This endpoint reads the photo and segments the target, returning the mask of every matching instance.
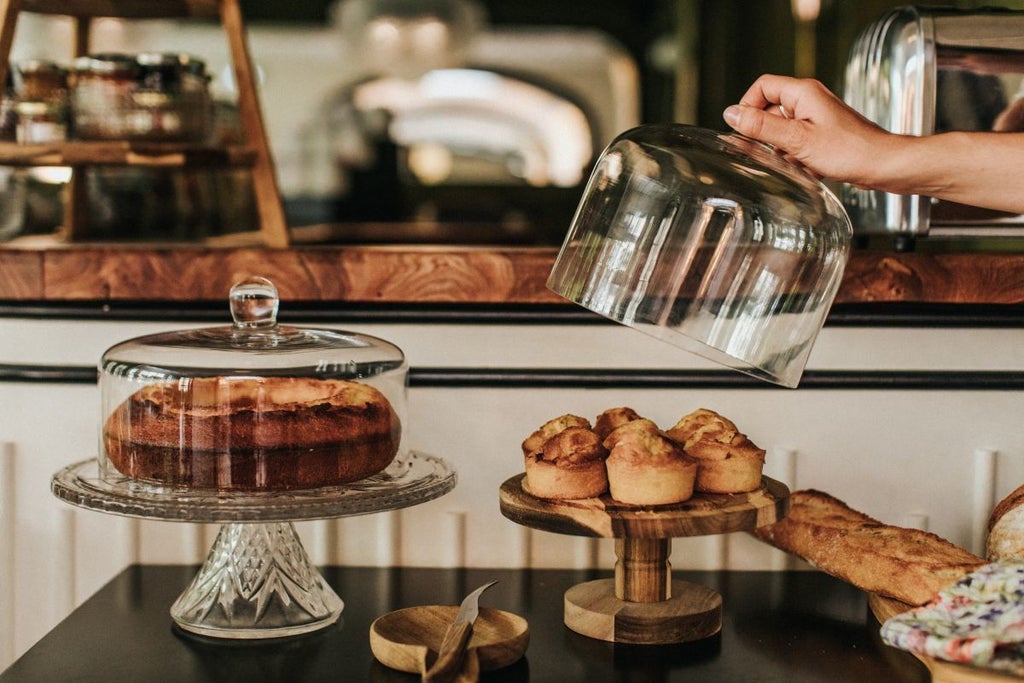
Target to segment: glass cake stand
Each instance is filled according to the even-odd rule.
[[[63,501],[85,509],[145,519],[223,524],[202,568],[169,610],[175,623],[185,631],[204,636],[239,639],[279,638],[311,632],[332,625],[342,613],[343,601],[323,579],[306,552],[292,522],[352,516],[411,507],[442,496],[456,487],[457,473],[441,458],[411,451],[399,457],[383,472],[350,485],[270,493],[217,493],[157,488],[126,479],[110,482],[100,477],[96,458],[69,465],[53,475],[51,491]]]

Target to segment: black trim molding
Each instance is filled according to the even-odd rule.
[[[613,324],[600,316],[573,304],[381,303],[339,302],[283,302],[279,318],[283,321],[331,324],[386,323],[508,324]],[[937,304],[884,302],[835,304],[830,311],[825,326],[864,327],[999,327],[1024,328],[1024,304]],[[197,321],[230,323],[230,315],[226,302],[148,302],[144,301],[120,302],[91,301],[71,302],[29,301],[22,302],[0,301],[0,318],[67,319],[114,321]]]
[[[645,389],[752,389],[789,391],[730,370],[524,369],[438,368],[410,368],[409,387],[448,388]],[[908,371],[894,370],[848,371],[808,370],[804,374],[799,388],[809,390],[929,390],[1024,391],[1024,371]],[[99,370],[92,366],[45,366],[0,364],[0,382],[96,384]]]

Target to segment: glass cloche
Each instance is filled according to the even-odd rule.
[[[598,160],[547,283],[553,291],[586,308],[736,370],[787,387],[797,387],[814,342],[838,290],[852,240],[852,226],[840,202],[826,186],[767,146],[743,137],[680,124],[661,124],[636,127],[615,138]]]
[[[403,426],[406,421],[407,360],[400,348],[382,339],[350,332],[278,325],[278,294],[272,282],[255,276],[235,285],[229,294],[233,325],[148,335],[119,343],[106,351],[100,363],[101,416],[99,454],[100,478],[108,483],[122,482],[156,492],[182,490],[191,492],[234,493],[294,491],[349,484],[383,471],[403,450]]]

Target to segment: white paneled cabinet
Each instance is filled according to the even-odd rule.
[[[426,385],[410,388],[407,445],[445,458],[458,470],[459,484],[452,493],[414,509],[297,525],[316,563],[369,565],[611,568],[614,556],[611,540],[564,537],[520,527],[501,516],[496,492],[503,480],[521,471],[520,441],[537,426],[555,415],[570,412],[592,417],[605,408],[624,404],[666,426],[696,407],[710,407],[731,417],[768,452],[766,472],[794,488],[820,488],[889,523],[924,527],[969,548],[980,550],[984,519],[993,502],[1024,481],[1024,397],[1020,391],[832,389],[529,388],[497,385],[482,387]],[[0,381],[0,655],[0,670],[128,563],[197,563],[206,557],[216,526],[135,520],[76,509],[58,501],[49,492],[50,477],[60,467],[96,454],[99,393],[94,384]],[[348,327],[387,338],[402,347],[416,368],[704,368],[708,365],[627,329],[606,325],[374,324]],[[817,369],[1024,370],[1024,332],[1014,330],[825,328],[810,362]],[[190,323],[98,322],[0,318],[0,365],[93,366],[106,346],[143,333],[194,326]],[[782,569],[796,563],[746,534],[674,540],[672,562],[678,568]]]

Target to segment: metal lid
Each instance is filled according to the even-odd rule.
[[[133,56],[121,53],[97,53],[76,58],[73,63],[74,70],[79,72],[103,74],[130,73],[138,72],[138,63]]]
[[[151,67],[156,68],[175,68],[187,73],[198,75],[204,75],[206,70],[205,62],[197,57],[184,53],[154,52],[144,52],[136,55],[136,61],[143,69]]]
[[[14,66],[15,71],[20,74],[52,74],[59,75],[66,74],[68,70],[63,66],[53,61],[38,59],[31,59],[17,62]]]

